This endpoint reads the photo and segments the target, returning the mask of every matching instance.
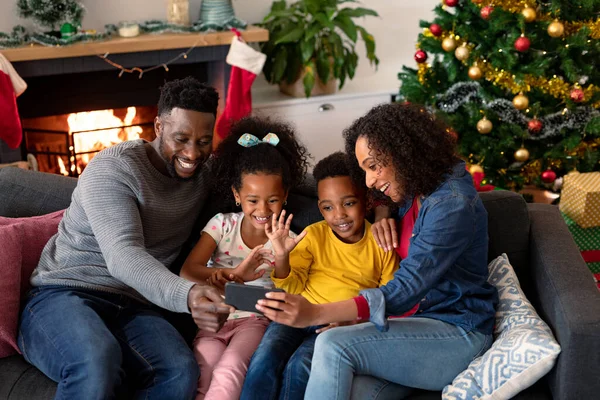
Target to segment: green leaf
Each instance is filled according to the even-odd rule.
[[[273,64],[272,79],[271,83],[277,83],[281,81],[286,69],[287,63],[287,51],[285,47],[279,45],[279,51],[277,51]]]
[[[341,10],[340,10],[339,14],[349,17],[355,18],[356,17],[370,16],[374,16],[378,17],[379,15],[377,12],[371,9],[364,8],[358,7],[360,8],[345,8]]]
[[[296,42],[300,40],[304,33],[304,27],[300,26],[301,27],[295,27],[292,29],[285,32],[281,35],[282,36],[273,41],[276,45],[284,43]]]
[[[351,41],[355,43],[358,37],[358,34],[356,26],[350,17],[339,14],[334,20],[335,25],[339,27],[346,35]]]
[[[346,67],[348,74],[349,79],[353,79],[355,74],[357,65],[358,63],[358,55],[354,52],[349,52],[346,57]]]
[[[316,22],[312,22],[306,32],[306,34],[303,39],[307,41],[314,38],[323,28],[323,27]]]
[[[324,50],[320,49],[317,55],[316,63],[317,71],[319,77],[323,83],[327,83],[329,79],[331,66],[328,56]]]
[[[287,60],[287,66],[285,76],[285,80],[290,84],[294,82],[298,79],[303,63],[301,59],[301,55],[299,47],[296,45],[288,45],[287,50],[288,55]]]
[[[371,64],[378,65],[379,61],[375,54],[375,42],[373,36],[361,26],[357,26],[357,27],[361,33],[361,36],[365,44],[367,58],[368,58]]]
[[[319,13],[315,15],[315,20],[316,20],[324,27],[328,28],[332,31],[336,28],[333,22],[328,19],[326,15],[322,13]]]
[[[300,48],[301,52],[302,64],[306,64],[306,62],[312,58],[315,51],[316,39],[314,36],[310,38],[308,39],[310,40],[300,42]]]
[[[281,11],[286,9],[286,1],[284,0],[280,0],[278,1],[274,1],[272,4],[271,8],[271,12],[277,11]]]
[[[310,97],[311,92],[315,84],[315,78],[314,71],[315,67],[313,62],[309,62],[309,63],[305,68],[304,70],[305,74],[303,79],[303,83],[305,91],[305,95],[306,97]]]
[[[600,135],[600,117],[595,117],[590,120],[587,124],[584,130],[586,132],[597,136]]]

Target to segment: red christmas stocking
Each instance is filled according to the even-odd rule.
[[[216,126],[217,133],[221,139],[226,137],[229,133],[232,123],[250,114],[252,109],[251,87],[256,77],[261,71],[266,59],[266,55],[257,51],[241,40],[238,33],[236,32],[226,59],[227,63],[232,66],[225,108]]]
[[[4,56],[0,53],[0,115],[3,115],[0,119],[0,139],[4,140],[10,148],[17,148],[21,144],[22,136],[22,129],[17,107],[16,98],[25,90],[27,86]]]

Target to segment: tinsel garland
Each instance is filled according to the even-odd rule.
[[[436,107],[446,113],[454,113],[463,105],[469,103],[476,103],[482,108],[492,111],[504,121],[522,126],[527,130],[527,124],[530,119],[515,108],[512,102],[506,99],[496,99],[488,101],[483,97],[481,86],[476,82],[460,82],[452,86],[445,94],[437,95]],[[552,136],[560,135],[563,129],[582,129],[591,119],[600,115],[599,111],[587,106],[583,106],[570,110],[558,112],[536,118],[542,122],[542,130],[535,135],[528,134],[525,139],[536,140],[542,140]]]
[[[0,32],[0,49],[21,47],[26,45],[35,43],[46,46],[66,46],[81,42],[85,42],[105,40],[116,34],[117,26],[113,24],[109,24],[105,26],[105,32],[98,33],[82,32],[77,33],[68,38],[58,38],[49,34],[36,32],[29,34],[23,26],[15,26],[10,34]],[[234,28],[241,30],[247,28],[247,23],[234,17],[226,21],[222,25],[214,24],[206,24],[201,21],[197,21],[193,25],[189,26],[170,24],[160,20],[151,20],[140,23],[140,33],[159,34],[168,32],[179,33],[197,33],[204,32],[225,31]]]
[[[588,102],[596,93],[600,91],[600,87],[590,84],[586,86],[565,82],[563,78],[559,76],[555,76],[549,79],[544,77],[538,77],[531,75],[524,75],[521,80],[517,80],[513,74],[506,70],[493,67],[486,59],[481,58],[473,64],[477,65],[481,70],[484,78],[495,85],[510,91],[515,94],[522,92],[526,93],[532,90],[530,88],[536,88],[549,95],[560,100],[567,101],[570,97],[571,90],[576,86],[582,89],[584,94],[583,102]],[[465,44],[471,49],[475,47],[473,43],[469,43],[459,36],[452,33],[445,33],[434,39],[441,41],[448,37],[453,37],[457,44],[456,48]],[[419,63],[417,75],[420,83],[423,85],[426,83],[430,65],[426,63]],[[600,101],[591,105],[595,108],[600,108]],[[462,60],[463,65],[469,66],[468,60]]]
[[[536,20],[539,21],[552,21],[557,20],[563,24],[565,31],[563,36],[570,36],[575,34],[586,26],[590,32],[589,37],[596,39],[600,39],[600,18],[598,18],[584,22],[579,21],[575,22],[562,21],[558,18],[546,13],[537,13]],[[477,4],[480,7],[492,6],[495,8],[500,8],[511,13],[521,13],[525,7],[530,7],[534,9],[538,8],[538,2],[534,0],[484,0]]]

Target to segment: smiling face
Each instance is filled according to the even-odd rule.
[[[170,113],[155,118],[155,130],[158,142],[158,151],[165,164],[166,172],[170,176],[180,180],[188,180],[193,178],[199,171],[202,165],[211,154],[213,133],[215,118],[214,114],[177,108],[173,108]]]
[[[318,203],[320,211],[329,226],[337,237],[342,241],[346,243],[355,243],[361,240],[364,234],[365,203],[364,196],[352,183],[350,177],[346,176],[339,176],[322,179],[318,183]]]
[[[282,179],[281,175],[256,173],[252,174],[243,173],[241,180],[242,184],[240,190],[232,189],[236,202],[240,203],[243,212],[245,217],[244,220],[250,222],[252,227],[261,232],[264,232],[266,223],[271,222],[272,214],[279,215],[287,198],[287,195],[283,187]]]
[[[362,136],[357,139],[355,147],[355,154],[360,168],[364,170],[366,174],[365,181],[367,187],[380,191],[391,199],[394,203],[400,203],[403,199],[405,195],[403,186],[396,178],[395,171],[391,163],[384,164],[373,156],[366,137]]]

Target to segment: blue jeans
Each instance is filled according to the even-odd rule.
[[[176,329],[165,320],[154,307],[125,296],[98,291],[52,286],[34,288],[30,293],[22,313],[18,340],[19,346],[25,358],[58,384],[56,399],[109,399],[119,397],[128,397],[150,399],[192,399],[195,394],[199,370],[192,352]]]
[[[413,388],[437,391],[441,390],[466,368],[473,359],[483,354],[491,345],[493,340],[492,336],[474,331],[468,332],[462,328],[445,322],[429,318],[411,317],[390,321],[388,332],[379,332],[371,322],[345,327],[335,328],[320,334],[316,342],[312,369],[306,392],[306,399],[347,399],[351,398],[356,399],[397,399],[406,397]]]
[[[241,400],[247,400],[254,399],[258,400],[291,399],[304,399],[304,395],[311,368],[311,362],[313,354],[315,341],[318,335],[314,331],[321,326],[315,326],[304,328],[295,328],[273,322],[268,326],[259,346],[251,359],[242,390]]]

